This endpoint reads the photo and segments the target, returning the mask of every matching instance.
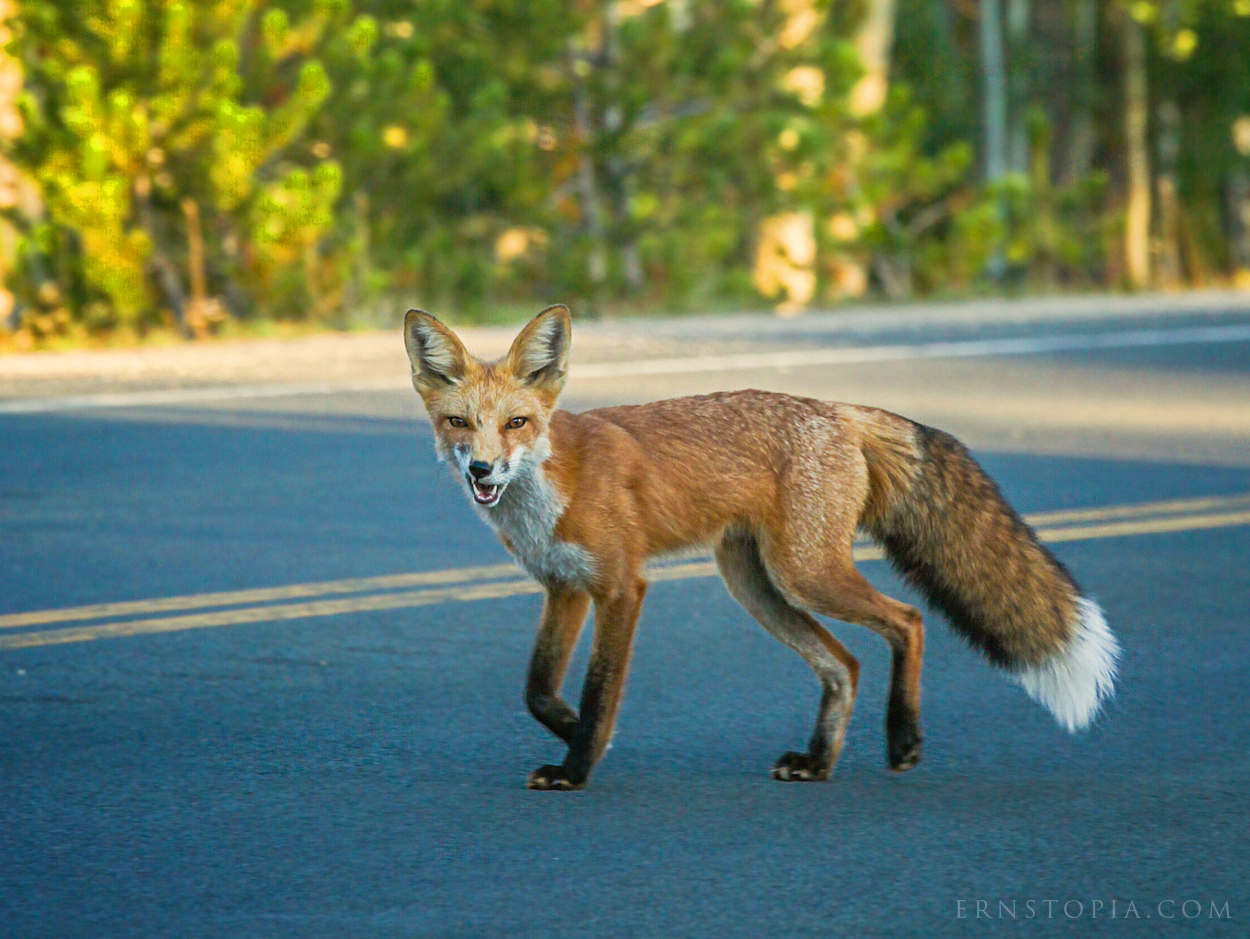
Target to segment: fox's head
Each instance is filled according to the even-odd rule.
[[[542,311],[522,330],[503,359],[488,364],[470,355],[455,334],[432,316],[420,310],[410,310],[406,315],[404,331],[414,387],[424,402],[434,428],[438,457],[453,464],[478,505],[488,508],[497,505],[507,485],[540,464],[551,454],[548,433],[550,416],[566,380],[571,330],[569,310],[558,304]]]

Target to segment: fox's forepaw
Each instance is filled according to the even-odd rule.
[[[570,791],[580,789],[585,785],[585,781],[575,782],[568,777],[564,768],[557,765],[543,765],[529,774],[526,784],[528,789],[550,791]]]
[[[771,772],[772,779],[783,781],[816,781],[827,780],[831,774],[833,767],[807,753],[800,753],[791,751],[784,754],[777,762]]]

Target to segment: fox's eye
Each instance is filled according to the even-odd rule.
[[[452,416],[447,419],[450,425],[457,428],[463,428],[467,426],[467,422],[462,417],[456,416]]]
[[[510,419],[506,425],[508,429],[518,429],[524,426],[527,422],[527,418],[518,416]]]

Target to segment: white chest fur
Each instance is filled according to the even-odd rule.
[[[507,540],[517,561],[537,580],[544,583],[588,584],[593,571],[593,559],[583,547],[555,538],[554,529],[566,507],[554,485],[545,477],[540,466],[531,465],[508,485],[496,506],[489,508],[478,507],[478,514]]]

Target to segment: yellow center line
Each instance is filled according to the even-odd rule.
[[[1048,525],[1186,513],[1193,513],[1216,509],[1225,511],[1243,507],[1250,507],[1250,493],[1233,496],[1182,499],[1089,509],[1067,510],[1030,514],[1024,517],[1031,526],[1038,528]]]
[[[522,575],[521,569],[511,562],[492,565],[348,579],[110,603],[0,615],[0,629],[100,619],[108,619],[145,614],[235,606],[314,597],[492,580]],[[1172,500],[1090,509],[1067,510],[1026,515],[1024,520],[1035,527],[1217,510],[1228,511],[1250,506],[1250,493],[1231,496]],[[865,560],[881,558],[880,552],[859,539],[856,557],[861,559],[860,549],[876,553],[861,557]],[[1062,535],[1059,529],[1047,529],[1051,541],[1073,540]],[[672,575],[657,573],[670,568],[657,566],[651,579],[672,579]],[[696,552],[693,556],[703,561],[710,556],[707,552]]]
[[[106,638],[131,636],[242,624],[291,620],[353,613],[415,607],[446,602],[492,599],[542,591],[541,585],[531,581],[501,581],[492,583],[350,597],[332,600],[227,610],[173,617],[154,618],[0,636],[0,650],[78,642]]]
[[[511,563],[486,566],[289,585],[271,588],[263,588],[101,604],[69,608],[0,615],[0,629],[53,623],[118,617],[139,614],[227,606],[376,590],[493,579],[518,575],[521,569]]]
[[[505,578],[519,571],[513,564],[310,584],[265,590],[199,595],[223,606],[222,597],[261,596],[267,599],[356,591],[359,595],[317,601],[236,608],[169,617],[157,617],[67,628],[0,635],[0,651],[12,649],[223,626],[282,621],[374,611],[411,608],[435,604],[496,599],[542,592],[541,585],[526,579],[501,579],[485,583],[467,583],[471,576]],[[1045,542],[1054,543],[1250,525],[1250,510],[1104,522],[1100,524],[1038,529],[1038,536]],[[670,581],[717,576],[716,564],[708,560],[695,560],[647,568],[645,573],[650,581]],[[148,604],[141,612],[160,611],[151,604],[195,599],[188,596],[157,601],[138,601],[134,604],[109,604],[48,612],[63,615],[82,610],[133,608],[138,604]],[[425,589],[364,594],[364,590],[379,586],[409,586],[413,584],[452,584]],[[860,562],[883,559],[880,547],[855,548],[854,559]],[[1250,500],[1238,497],[1227,500],[1179,500],[1195,505],[1231,505]],[[58,622],[78,617],[64,616],[34,620],[38,623]]]
[[[1250,524],[1250,511],[1229,513],[1185,516],[1169,518],[1119,522],[1099,525],[1058,529],[1039,529],[1037,533],[1042,540],[1051,543],[1125,536],[1201,530]]]

